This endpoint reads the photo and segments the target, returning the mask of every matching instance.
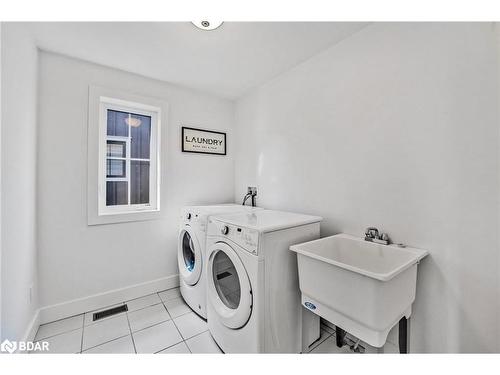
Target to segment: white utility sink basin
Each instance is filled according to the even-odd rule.
[[[305,307],[360,339],[375,347],[383,346],[392,327],[403,317],[409,318],[412,304],[415,299],[417,272],[417,263],[429,253],[424,250],[409,247],[401,248],[396,245],[383,245],[345,234],[336,235],[309,242],[291,246],[289,249],[297,253],[300,290],[302,294],[302,303]]]

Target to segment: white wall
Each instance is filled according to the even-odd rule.
[[[177,237],[178,217],[181,206],[189,204],[232,202],[234,191],[234,172],[231,131],[234,120],[234,107],[232,102],[121,71],[41,51],[40,58],[40,85],[39,94],[40,108],[38,168],[39,236],[39,268],[41,305],[46,306],[177,274]],[[87,226],[87,138],[88,84],[120,90],[138,95],[159,98],[169,103],[168,124],[163,124],[162,163],[162,219],[158,220],[91,226]],[[180,153],[180,130],[181,124],[228,131],[229,148],[227,157]]]
[[[417,294],[411,328],[412,352],[487,352],[500,350],[496,336],[499,316],[497,287],[498,283],[498,143],[496,47],[492,25],[486,24],[374,24],[248,94],[237,102],[235,197],[242,197],[247,185],[259,186],[258,204],[266,207],[322,215],[322,236],[343,232],[361,236],[367,226],[374,225],[389,233],[395,241],[427,249],[432,253],[420,266]]]
[[[37,85],[37,50],[31,37],[22,24],[2,23],[2,50],[1,63],[2,75],[1,98],[2,102],[1,175],[1,226],[1,299],[1,329],[2,337],[20,341],[28,334],[27,330],[35,316],[38,305],[37,296],[37,257],[36,234],[36,185]],[[33,285],[33,299],[30,304],[29,289]]]
[[[2,136],[1,138],[2,130],[2,88],[1,90],[2,84],[2,60],[1,56],[2,46],[2,26],[0,22],[0,341],[2,338],[2,214],[1,216],[2,208],[1,204],[2,200],[2,191],[1,187],[2,183],[2,172],[1,174],[2,168],[1,169],[2,162]]]
[[[496,22],[495,25],[496,34],[497,52],[497,59],[496,63],[497,69],[497,88],[498,92],[497,103],[497,118],[500,126],[500,23]],[[498,259],[498,270],[497,279],[498,285],[497,289],[498,297],[498,308],[500,312],[500,253]],[[497,193],[498,193],[498,199],[497,204],[499,215],[499,219],[497,231],[497,240],[500,248],[500,193],[500,188]],[[499,349],[500,347],[500,320],[498,324],[497,343]],[[500,185],[500,172],[498,176],[499,180],[499,187]],[[500,130],[499,132],[499,146],[500,144]],[[500,151],[499,153],[499,166],[500,164]]]

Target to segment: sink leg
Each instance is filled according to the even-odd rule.
[[[408,321],[406,317],[404,317],[400,319],[399,324],[399,350],[401,354],[407,354],[408,352]]]
[[[337,326],[336,327],[336,343],[337,347],[341,348],[344,344],[344,341],[346,333],[344,330]]]

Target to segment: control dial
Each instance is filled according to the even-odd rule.
[[[226,225],[221,228],[221,232],[223,235],[227,235],[229,232],[229,227]]]

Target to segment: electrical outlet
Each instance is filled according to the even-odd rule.
[[[248,187],[247,190],[247,194],[254,196],[258,195],[257,194],[257,187]]]

